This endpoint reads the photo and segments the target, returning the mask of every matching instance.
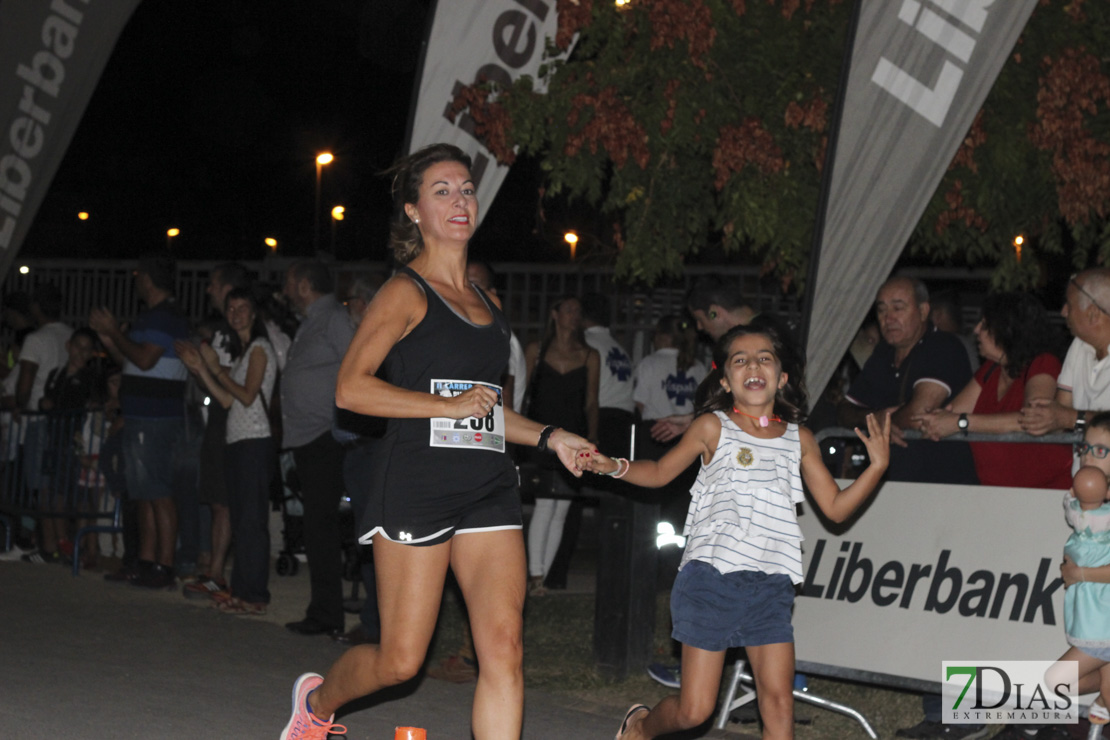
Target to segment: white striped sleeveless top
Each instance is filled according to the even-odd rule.
[[[715,411],[721,423],[721,432],[715,453],[708,465],[703,464],[691,492],[692,498],[685,525],[687,543],[679,570],[692,559],[707,562],[722,573],[745,570],[787,574],[795,584],[803,582],[801,543],[803,537],[797,522],[796,505],[804,500],[800,469],[801,448],[798,424],[788,424],[783,436],[773,439],[759,439],[743,431],[723,411]]]

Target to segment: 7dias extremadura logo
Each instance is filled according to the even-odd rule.
[[[942,689],[943,723],[950,724],[1006,723],[1010,724],[1077,723],[1079,714],[1077,700],[1078,670],[1076,662],[1030,661],[942,661]]]

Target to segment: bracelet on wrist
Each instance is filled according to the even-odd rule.
[[[547,425],[541,432],[537,444],[538,451],[543,452],[547,451],[550,437],[557,429],[557,427],[553,425]]]
[[[616,470],[610,473],[606,473],[607,476],[617,479],[624,477],[630,469],[630,461],[625,458],[618,458],[617,460],[618,466]]]

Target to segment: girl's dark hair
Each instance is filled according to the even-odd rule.
[[[225,313],[228,304],[233,300],[244,300],[248,302],[254,317],[250,330],[249,339],[246,346],[259,338],[268,338],[268,334],[256,301],[252,292],[249,288],[234,288],[228,292],[225,301]],[[232,360],[237,360],[246,348],[235,330],[230,330],[229,335],[229,340],[227,347]]]
[[[443,162],[457,162],[465,166],[469,172],[472,167],[471,157],[454,145],[441,143],[427,146],[398,160],[384,174],[393,178],[391,188],[394,210],[390,223],[391,245],[395,259],[402,264],[408,264],[422,252],[424,244],[418,228],[405,211],[405,204],[414,204],[419,201],[420,189],[426,170],[436,164]]]
[[[701,400],[696,411],[697,415],[708,411],[728,411],[732,406],[731,393],[726,392],[720,383],[733,341],[741,336],[760,335],[769,338],[774,353],[779,360],[783,372],[787,373],[787,383],[777,391],[774,404],[774,413],[787,422],[802,423],[806,419],[807,399],[804,375],[804,360],[798,351],[789,327],[775,317],[767,314],[759,314],[749,324],[735,327],[722,336],[714,348],[714,369],[704,382],[710,389],[705,399]]]
[[[1015,378],[1023,374],[1037,355],[1052,351],[1055,345],[1054,330],[1048,320],[1043,305],[1036,297],[1028,293],[1007,292],[988,295],[984,302],[982,314],[984,326],[1005,356],[1003,368],[1008,375]]]

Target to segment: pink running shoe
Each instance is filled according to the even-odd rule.
[[[333,723],[334,715],[325,722],[316,718],[308,708],[307,697],[315,689],[323,683],[323,677],[315,673],[305,673],[299,677],[294,686],[292,696],[292,715],[279,740],[327,740],[329,733],[346,734],[347,728],[341,725]]]

